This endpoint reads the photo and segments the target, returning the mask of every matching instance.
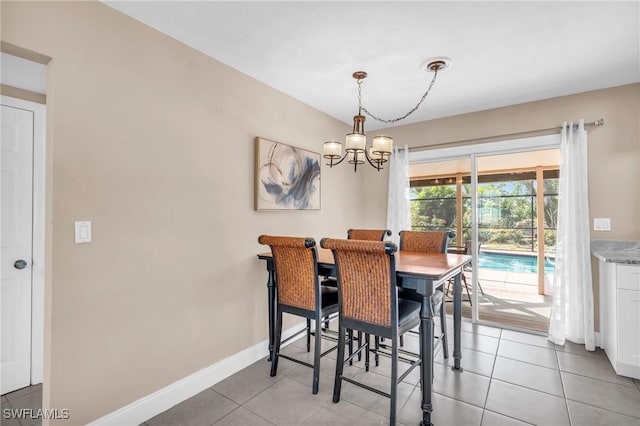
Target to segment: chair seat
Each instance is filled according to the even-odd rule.
[[[406,330],[413,328],[420,324],[420,314],[421,304],[415,301],[406,299],[398,299],[398,316],[399,324],[398,322],[399,332],[401,333]]]
[[[399,300],[410,300],[421,303],[423,298],[423,296],[413,290],[406,289],[400,288],[398,291],[398,296]],[[433,310],[436,314],[439,310],[439,307],[442,303],[444,295],[442,291],[436,290],[433,294],[431,298]]]
[[[325,278],[325,279],[321,281],[321,285],[324,286],[330,287],[337,288],[337,279],[333,278]]]
[[[434,315],[439,315],[441,323],[441,333],[438,339],[442,339],[443,343],[443,355],[445,359],[448,358],[448,350],[446,340],[446,313],[443,306],[444,298],[444,293],[440,290],[436,290],[431,297],[432,310]],[[398,296],[398,300],[399,304],[409,302],[417,304],[421,306],[422,296],[413,290],[399,289]],[[416,333],[410,329],[414,327],[408,327],[401,331],[401,333],[408,329],[411,333]],[[400,345],[403,346],[403,336],[400,335]],[[418,318],[417,325],[420,321],[420,318]]]
[[[323,311],[333,310],[333,306],[335,306],[335,312],[338,308],[338,289],[333,287],[321,286],[322,294],[322,305],[321,307]]]
[[[432,296],[431,299],[432,306],[434,313],[438,313],[442,305],[444,299],[444,295],[442,291],[440,290],[436,290]]]
[[[403,288],[399,288],[398,291],[398,296],[399,300],[402,299],[412,300],[417,302],[421,302],[423,300],[423,296],[418,293],[414,290]]]

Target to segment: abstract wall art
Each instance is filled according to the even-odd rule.
[[[256,210],[320,210],[320,154],[298,148],[285,144],[257,137],[255,142],[256,154],[256,183],[255,206]]]

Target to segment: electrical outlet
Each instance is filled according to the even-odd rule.
[[[594,218],[594,230],[597,231],[610,231],[611,229],[611,223],[610,218]]]

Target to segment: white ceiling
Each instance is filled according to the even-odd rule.
[[[363,82],[363,105],[373,113],[387,119],[401,116],[418,102],[433,75],[419,68],[426,59],[441,56],[451,57],[454,65],[440,73],[432,92],[419,110],[401,124],[632,83],[640,81],[640,1],[625,2],[601,1],[510,2],[458,1],[319,2],[313,1],[282,2],[156,1],[105,1],[108,5],[169,35],[264,83],[349,124],[357,111],[357,88],[351,73],[358,70],[368,71],[369,77]],[[389,126],[367,119],[366,129],[374,129]]]

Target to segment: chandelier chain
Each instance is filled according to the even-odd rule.
[[[427,97],[435,82],[438,74],[438,69],[435,69],[433,78],[430,83],[426,91],[422,96],[420,100],[413,108],[403,115],[397,118],[387,120],[379,117],[373,114],[369,111],[362,105],[361,86],[362,80],[358,80],[358,96],[359,106],[360,110],[364,111],[366,115],[377,121],[389,124],[393,124],[406,118],[416,111],[421,105]]]

